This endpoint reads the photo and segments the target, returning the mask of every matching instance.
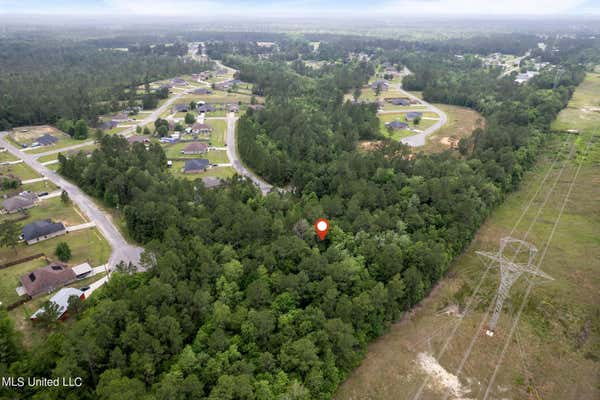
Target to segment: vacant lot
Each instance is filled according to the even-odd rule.
[[[23,181],[41,177],[34,170],[25,164],[26,163],[21,162],[21,163],[6,165],[0,165],[0,175],[13,175],[17,177]]]
[[[563,109],[552,127],[558,130],[567,130],[571,129],[580,130],[593,129],[600,126],[600,73],[588,73],[585,79],[575,92],[567,108]]]
[[[475,128],[484,126],[484,117],[475,111],[468,108],[441,104],[435,104],[435,106],[443,111],[447,114],[448,120],[444,126],[429,136],[428,136],[426,145],[417,150],[428,152],[437,152],[449,149],[451,141],[460,139],[464,137],[469,137]]]
[[[17,160],[17,157],[16,157],[7,151],[0,151],[0,162],[15,161]]]

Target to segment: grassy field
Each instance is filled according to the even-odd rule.
[[[18,158],[13,155],[7,151],[2,151],[4,152],[0,152],[0,162],[12,161],[16,161]]]
[[[561,111],[558,118],[551,127],[557,130],[567,130],[571,129],[584,130],[600,126],[600,73],[588,73],[585,79],[575,92],[567,108]]]
[[[211,133],[210,140],[211,145],[217,147],[221,147],[225,146],[225,136],[227,124],[225,120],[214,120],[208,119],[204,122],[212,126],[213,130]]]
[[[67,147],[79,144],[83,142],[82,140],[73,139],[67,135],[63,135],[67,137],[61,137],[59,141],[55,144],[50,146],[41,146],[31,150],[27,151],[29,154],[33,154],[44,153],[44,152],[58,150]]]
[[[457,139],[470,136],[474,129],[484,124],[483,117],[475,111],[468,108],[441,104],[435,104],[435,106],[445,112],[448,118],[447,123],[441,128],[427,137],[427,141],[426,145],[418,149],[419,151],[430,152],[437,152],[445,150],[449,148],[448,138]]]
[[[22,180],[27,180],[41,177],[35,171],[24,163],[17,163],[19,164],[4,165],[0,165],[0,175],[5,174],[11,174],[16,176]]]
[[[38,205],[27,210],[29,215],[28,218],[19,221],[19,224],[23,226],[31,222],[38,220],[51,218],[53,220],[63,222],[65,225],[70,226],[76,225],[88,222],[83,216],[80,211],[76,209],[74,205],[64,205],[59,197],[55,197],[53,198],[41,201]],[[9,215],[0,215],[0,222],[10,218],[13,218],[15,214]]]
[[[508,196],[486,221],[467,250],[453,262],[447,276],[418,307],[390,328],[389,332],[371,345],[363,362],[338,389],[335,399],[411,399],[427,377],[421,399],[442,399],[449,390],[452,398],[482,399],[489,388],[492,399],[600,399],[600,291],[600,181],[600,138],[592,139],[591,125],[587,125],[587,132],[576,138],[563,135],[554,139],[534,169],[526,173],[520,189]],[[487,312],[495,297],[500,273],[494,267],[484,276],[485,267],[475,252],[479,250],[496,251],[501,238],[508,235],[530,242],[540,250],[534,262],[555,280],[534,285],[512,337],[509,332],[526,293],[528,282],[523,276],[514,284],[504,305],[494,337],[484,335]],[[560,116],[556,124],[566,124],[587,113],[581,108],[578,114]],[[572,143],[576,151],[571,159],[567,156]],[[496,366],[498,371],[493,384],[491,378]],[[480,281],[481,287],[477,294],[472,294]],[[505,344],[504,359],[499,362]],[[462,363],[461,375],[457,375]]]
[[[16,292],[16,287],[21,286],[19,279],[19,277],[36,269],[47,265],[46,260],[42,257],[36,259],[0,270],[0,302],[5,305],[11,304],[19,300],[19,296]]]
[[[97,148],[96,144],[88,145],[88,146],[81,147],[74,150],[67,151],[62,153],[69,156],[74,155],[80,152],[83,152],[87,154],[88,154],[92,152]],[[41,163],[42,163],[59,159],[58,158],[58,154],[61,152],[57,152],[57,153],[46,155],[38,158],[37,160]]]
[[[30,245],[22,243],[17,246],[15,250],[4,247],[0,247],[0,265],[9,262],[39,253],[43,253],[50,258],[54,258],[54,253],[56,246],[59,242],[67,242],[71,248],[72,258],[69,263],[76,264],[84,262],[88,262],[92,265],[96,266],[106,263],[110,254],[110,247],[108,243],[100,234],[97,229],[93,228],[69,233],[61,236]]]
[[[45,192],[50,192],[57,189],[57,186],[48,180],[43,181],[22,185],[16,189],[6,190],[0,190],[0,196],[10,196],[15,195],[23,191],[31,191],[36,193]]]

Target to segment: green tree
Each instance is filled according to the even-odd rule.
[[[0,224],[0,247],[11,247],[16,254],[16,247],[19,241],[19,237],[21,230],[21,228],[15,220],[8,219],[1,223]]]
[[[136,129],[135,130],[137,134],[143,133],[142,132],[142,127],[140,125],[136,125]]]
[[[88,137],[88,126],[85,120],[81,119],[75,123],[73,137],[80,140],[85,139]]]
[[[417,126],[419,125],[421,121],[421,117],[420,116],[416,116],[413,120],[414,125]]]
[[[61,242],[59,243],[58,243],[55,250],[55,254],[60,261],[66,262],[70,260],[71,256],[71,251],[69,245],[65,242]]]
[[[61,195],[61,200],[63,204],[70,204],[71,202],[68,192],[66,190],[62,190]]]
[[[59,306],[57,303],[50,301],[46,301],[41,308],[41,312],[36,315],[36,322],[42,326],[47,328],[55,324],[59,316]]]
[[[196,120],[196,118],[194,114],[189,112],[185,115],[185,123],[189,125],[189,124],[193,124]]]
[[[84,307],[84,301],[79,297],[75,295],[73,295],[68,298],[68,304],[67,311],[68,311],[70,315],[75,315],[80,314]]]

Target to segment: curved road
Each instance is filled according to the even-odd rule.
[[[440,117],[437,122],[423,131],[413,135],[401,139],[402,143],[415,147],[425,146],[426,142],[426,137],[441,128],[445,124],[447,123],[447,115],[443,111],[408,92],[406,92],[402,87],[401,83],[397,85],[397,90],[403,93],[407,97],[418,102],[420,104],[426,106],[426,108],[417,110],[406,109],[400,111],[408,111],[431,112],[435,113]],[[410,73],[406,68],[404,73]],[[382,114],[386,114],[385,110]]]
[[[235,135],[236,131],[235,127],[237,119],[234,112],[230,112],[227,117],[227,132],[226,136],[227,150],[227,154],[230,161],[237,173],[250,179],[254,184],[258,186],[263,194],[264,195],[268,194],[274,187],[263,180],[244,166],[240,160],[237,150],[237,143]]]
[[[121,261],[130,262],[139,267],[140,265],[140,256],[143,250],[141,247],[131,245],[127,242],[108,216],[102,211],[98,207],[79,187],[66,180],[55,172],[49,169],[36,160],[39,154],[32,155],[22,151],[4,139],[8,132],[0,132],[0,145],[6,148],[9,152],[23,160],[28,165],[41,175],[47,178],[62,189],[68,193],[70,198],[93,223],[97,226],[109,243],[112,249],[112,253],[109,260],[108,267],[111,271]]]

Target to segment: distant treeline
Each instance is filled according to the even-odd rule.
[[[135,87],[146,82],[201,70],[207,66],[158,51],[121,51],[105,49],[82,42],[30,40],[11,39],[0,41],[0,125],[0,129],[27,124],[53,123],[62,117],[73,120],[84,119],[93,124],[98,115],[120,109],[123,102],[131,103],[141,99]],[[158,47],[164,49],[174,48],[178,52],[182,52],[180,47],[164,47]]]

